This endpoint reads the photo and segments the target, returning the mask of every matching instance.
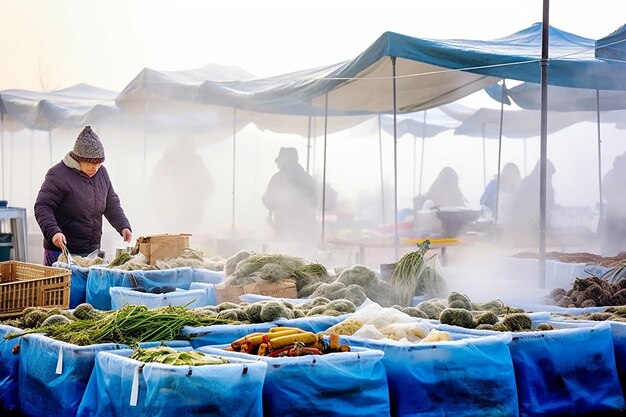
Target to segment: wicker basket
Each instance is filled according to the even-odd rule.
[[[26,307],[35,306],[39,307],[69,309],[71,271],[67,269],[51,267],[16,261],[0,262],[0,317],[19,315]]]

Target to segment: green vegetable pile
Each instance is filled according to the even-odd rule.
[[[424,256],[428,250],[430,242],[427,238],[418,246],[418,250],[413,252],[408,253],[401,258],[397,263],[390,280],[393,294],[397,303],[403,306],[410,306],[414,294],[415,294],[419,278],[424,268]]]
[[[141,305],[125,305],[122,309],[108,312],[98,317],[36,327],[21,333],[14,333],[7,335],[5,339],[10,339],[31,333],[43,333],[54,339],[82,346],[103,343],[119,343],[133,345],[143,342],[172,340],[182,338],[181,331],[183,327],[188,326],[194,327],[217,324],[229,324],[233,321],[217,318],[203,313],[199,310],[189,309],[183,306],[170,306],[151,309]]]
[[[177,366],[189,366],[216,365],[228,363],[230,362],[224,358],[204,355],[202,352],[192,351],[178,351],[166,346],[160,346],[152,348],[138,349],[129,357],[132,359],[147,363],[158,363]]]

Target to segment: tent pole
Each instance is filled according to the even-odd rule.
[[[425,136],[423,136],[422,139],[421,148],[421,152],[420,169],[419,180],[418,195],[421,195],[422,193],[423,170],[424,166],[424,162],[425,142]]]
[[[231,231],[234,232],[235,230],[235,197],[236,197],[235,193],[236,173],[236,146],[237,118],[236,109],[237,108],[233,107],[233,143],[232,166],[232,216]]]
[[[505,84],[505,80],[503,78],[502,94],[500,114],[499,138],[498,145],[498,157],[497,176],[497,180],[496,197],[495,212],[494,223],[497,227],[498,223],[499,204],[500,184],[501,160],[502,146],[503,119],[503,111],[505,90],[506,90]]]
[[[545,288],[546,252],[546,185],[547,177],[546,173],[547,161],[547,120],[548,98],[548,66],[549,34],[549,0],[543,0],[542,40],[541,64],[541,130],[540,153],[540,204],[539,208],[540,212],[539,221],[539,282],[541,288]]]
[[[596,98],[597,132],[598,163],[598,175],[599,197],[600,204],[599,205],[599,224],[602,225],[604,217],[603,208],[602,178],[602,157],[601,142],[600,109],[600,100],[599,91],[600,90],[596,89]]]
[[[49,146],[50,166],[52,166],[53,161],[53,157],[52,152],[53,154],[52,134],[52,130],[49,122],[48,125],[48,134]]]
[[[325,103],[324,126],[324,139],[323,162],[323,170],[322,193],[322,223],[321,236],[322,244],[325,240],[325,222],[326,200],[326,177],[327,155],[327,142],[328,120],[328,93],[325,96]]]
[[[385,207],[384,184],[383,168],[382,145],[382,116],[379,112],[378,117],[378,129],[379,151],[379,156],[380,178],[381,200],[382,220],[381,225],[385,225],[386,213]]]
[[[0,129],[1,151],[1,155],[0,164],[2,172],[1,171],[2,177],[2,199],[6,199],[5,196],[5,158],[5,152],[4,148],[5,144],[4,137],[4,113],[0,113]]]
[[[11,174],[11,180],[9,188],[9,196],[11,200],[13,196],[12,190],[13,190],[14,175],[13,171],[14,151],[14,132],[11,132],[11,151],[10,168],[9,170]]]
[[[482,141],[483,161],[483,179],[484,185],[482,186],[486,187],[487,183],[486,164],[486,150],[485,129],[485,124],[483,121],[482,126]]]
[[[149,87],[146,90],[146,98],[144,102],[144,138],[143,161],[143,168],[142,181],[146,181],[146,166],[147,152],[148,130],[148,109],[149,91]]]
[[[391,57],[393,77],[392,76],[393,86],[393,118],[394,126],[393,130],[394,134],[394,254],[396,261],[399,256],[399,242],[398,219],[398,210],[397,195],[398,191],[397,168],[397,97],[396,74],[396,57]]]
[[[422,177],[423,173],[424,153],[424,148],[426,136],[426,122],[427,110],[423,110],[423,121],[422,142],[421,157],[420,168],[419,187],[419,191],[418,195],[421,195],[422,189]]]
[[[307,146],[307,157],[306,168],[306,172],[310,174],[310,163],[311,143],[311,115],[309,115],[308,118],[308,125]]]
[[[417,139],[416,135],[413,134],[413,160],[412,191],[412,195],[416,197],[416,193],[417,169]]]

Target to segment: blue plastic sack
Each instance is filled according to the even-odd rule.
[[[129,271],[99,267],[91,267],[87,278],[86,301],[94,306],[94,308],[101,310],[111,310],[112,308],[109,290],[112,287],[132,287],[139,286],[149,290],[155,287],[159,287],[167,285],[182,289],[189,289],[193,276],[193,272],[192,268],[187,267],[162,270],[151,270],[145,271],[141,270]]]
[[[101,351],[121,349],[128,349],[127,345],[110,343],[85,346],[79,346],[55,340],[41,334],[30,334],[21,337],[20,365],[19,370],[19,398],[21,412],[30,417],[74,417],[81,401],[91,374],[96,354]],[[173,341],[166,344],[173,347],[179,347],[190,346],[187,341]],[[146,347],[159,345],[159,341],[141,344]]]
[[[386,369],[390,392],[391,412],[393,416],[453,416],[457,417],[470,416],[518,416],[518,407],[515,378],[512,359],[507,345],[511,340],[511,336],[506,333],[492,336],[478,337],[461,336],[453,338],[461,340],[432,343],[420,343],[398,342],[391,340],[376,340],[353,337],[341,337],[341,341],[350,345],[382,350],[385,354],[382,361]]]
[[[129,358],[133,350],[111,352],[100,352],[96,357],[93,371],[76,416],[83,417],[99,417],[122,416],[126,417],[219,416],[229,417],[238,416],[263,416],[262,393],[267,363],[228,358],[231,363],[221,365],[191,366],[176,366],[151,363],[143,363]]]
[[[203,289],[206,293],[206,306],[215,306],[218,304],[214,286],[215,285],[211,284],[202,282],[191,282],[189,289],[192,290]]]
[[[14,349],[19,350],[20,338],[8,340],[4,340],[4,337],[11,333],[20,333],[24,330],[15,327],[4,325],[0,325],[0,358],[0,410],[19,411],[19,359],[20,357],[18,352],[14,353]]]
[[[265,417],[301,416],[382,417],[390,415],[389,402],[389,394],[385,369],[381,361],[384,355],[382,351],[355,347],[352,352],[296,357],[284,357],[272,358],[241,353],[224,351],[224,346],[202,347],[197,350],[208,353],[266,362],[268,366],[263,389],[263,405]]]
[[[511,332],[512,340],[509,346],[515,369],[520,415],[524,417],[529,416],[600,415],[618,410],[625,406],[624,396],[617,373],[610,324],[606,322],[590,327],[583,327],[537,332]],[[465,334],[481,335],[498,333],[450,326],[438,326],[439,330],[453,331],[455,329]]]
[[[516,333],[509,345],[515,368],[521,416],[579,415],[590,414],[599,415],[623,409],[625,405],[624,397],[617,374],[610,325],[606,323],[602,323],[592,328],[567,329],[553,331]]]
[[[202,346],[229,344],[233,341],[255,332],[265,333],[271,328],[277,325],[273,323],[258,323],[252,324],[232,325],[228,324],[222,325],[215,325],[194,327],[188,326],[183,327],[181,334],[191,339],[191,344],[194,348],[198,348]]]
[[[211,284],[215,284],[219,283],[223,281],[225,277],[224,271],[215,271],[199,268],[193,268],[192,282],[204,283]]]
[[[81,267],[73,264],[69,264],[61,262],[55,262],[52,266],[69,269],[71,270],[71,275],[70,298],[69,308],[72,309],[82,303],[86,302],[86,293],[87,279],[89,272],[89,268]]]
[[[151,309],[167,306],[185,306],[189,308],[196,308],[208,305],[208,297],[206,289],[184,290],[178,290],[173,292],[160,294],[146,293],[137,291],[124,287],[111,287],[109,291],[111,299],[111,306],[114,310],[123,308],[125,304],[136,305],[144,305]]]
[[[613,348],[615,356],[616,370],[623,390],[626,394],[626,323],[614,321],[607,321],[610,326],[613,343]],[[581,320],[552,320],[547,322],[556,328],[568,328],[591,327],[595,327],[598,323],[597,321]]]

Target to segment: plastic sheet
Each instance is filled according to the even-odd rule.
[[[154,287],[168,285],[183,289],[189,289],[193,276],[193,272],[192,268],[187,267],[162,270],[154,270],[144,271],[140,270],[128,271],[99,267],[91,267],[87,278],[86,299],[88,303],[92,304],[94,308],[101,310],[112,310],[110,293],[109,292],[110,287],[125,287],[130,288],[137,285],[149,290]]]
[[[254,332],[266,333],[271,328],[277,325],[273,323],[257,323],[259,324],[225,325],[215,325],[195,327],[187,326],[183,328],[181,333],[186,336],[191,338],[191,345],[195,348],[210,345],[216,345],[229,344],[233,341]]]
[[[122,416],[126,417],[219,416],[229,417],[236,416],[263,416],[262,393],[267,364],[234,358],[227,358],[232,363],[220,365],[191,366],[175,366],[151,363],[146,364],[129,358],[133,350],[111,352],[99,352],[95,359],[95,366],[77,415],[81,417],[99,417]]]
[[[608,321],[610,326],[613,343],[613,348],[615,356],[616,366],[616,370],[623,390],[626,394],[626,323],[613,321]],[[566,328],[594,327],[599,324],[597,321],[579,320],[552,320],[547,322],[558,329]]]
[[[390,340],[381,341],[352,337],[341,337],[341,342],[356,346],[382,350],[385,354],[382,360],[387,373],[390,395],[392,416],[473,416],[480,417],[488,415],[499,416],[518,416],[518,407],[515,378],[512,359],[507,345],[511,340],[511,336],[506,334],[476,338],[460,337],[461,340],[432,343],[418,343],[398,342]]]
[[[625,406],[624,396],[617,373],[610,324],[605,322],[592,327],[583,327],[540,332],[521,332],[511,333],[512,340],[509,346],[515,369],[515,376],[518,388],[518,396],[520,416],[601,415],[619,410]],[[456,327],[464,334],[482,335],[497,333]],[[439,330],[450,331],[455,326],[438,326]]]
[[[19,398],[21,412],[30,417],[74,417],[81,401],[91,374],[97,352],[119,349],[128,349],[126,345],[109,343],[86,346],[79,346],[55,340],[43,335],[35,334],[31,334],[21,337],[20,365],[19,370]],[[181,341],[167,342],[171,347],[180,347],[189,346],[189,342]],[[159,345],[158,342],[141,344],[146,347]]]
[[[215,271],[199,268],[193,268],[192,282],[196,282],[210,284],[216,284],[222,282],[225,278],[225,273],[222,271]]]
[[[189,289],[192,290],[198,290],[200,289],[205,291],[206,295],[206,305],[210,306],[214,306],[218,304],[216,295],[213,283],[212,284],[201,282],[191,282]]]
[[[384,355],[382,351],[355,347],[352,352],[292,357],[271,358],[240,353],[223,351],[224,346],[206,347],[197,349],[203,352],[266,362],[268,366],[263,389],[263,405],[265,417],[301,416],[381,417],[390,416],[388,384],[384,366],[381,361]]]
[[[111,306],[113,310],[122,308],[125,304],[136,305],[144,305],[151,309],[170,305],[175,306],[186,306],[189,308],[203,307],[208,305],[208,295],[206,289],[184,290],[177,289],[177,291],[163,294],[143,293],[124,287],[111,287],[109,291],[111,299]]]
[[[86,302],[86,293],[87,279],[89,272],[89,268],[86,268],[61,262],[55,262],[52,266],[69,269],[71,270],[71,276],[70,299],[69,308],[72,309],[82,303]]]
[[[11,333],[19,333],[23,330],[10,326],[4,325],[0,325],[0,338],[4,339],[0,343],[0,410],[19,411],[19,399],[18,395],[19,391],[19,354],[13,353],[14,348],[19,350],[20,338],[8,340],[4,340],[5,336]]]

